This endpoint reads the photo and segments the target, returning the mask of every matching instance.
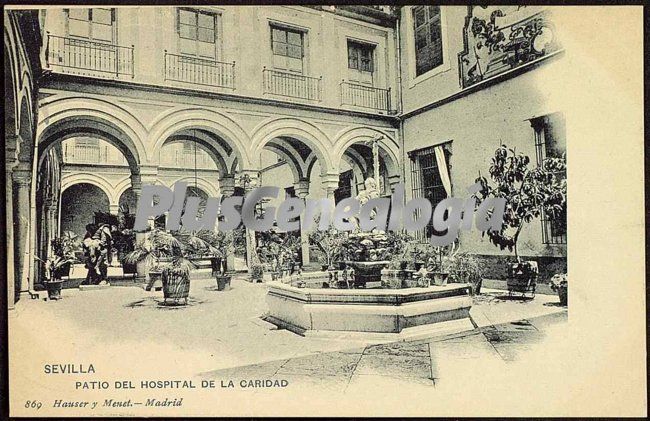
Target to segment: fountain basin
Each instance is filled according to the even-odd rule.
[[[304,335],[343,333],[381,334],[383,339],[397,339],[410,335],[413,331],[422,334],[428,331],[450,333],[474,329],[468,315],[472,304],[469,284],[452,284],[445,286],[432,286],[424,288],[411,288],[395,290],[387,289],[345,289],[299,288],[277,282],[268,282],[267,303],[270,311],[264,319],[279,327]]]
[[[390,261],[346,261],[345,264],[355,270],[355,287],[362,288],[372,288],[381,287],[381,270],[389,265]]]

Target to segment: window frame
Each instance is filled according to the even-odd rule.
[[[65,24],[66,36],[70,38],[85,40],[109,45],[113,45],[117,44],[117,13],[116,8],[98,7],[85,7],[81,8],[64,8],[65,20]],[[88,23],[88,37],[84,37],[79,35],[74,35],[70,34],[70,22],[71,20]],[[110,25],[99,23],[95,23],[92,19],[93,9],[101,9],[110,11],[111,17]],[[93,25],[97,25],[110,26],[111,30],[111,40],[109,41],[102,39],[98,39],[93,36]],[[82,10],[86,11],[88,19],[87,20],[71,17],[70,12],[72,10]]]
[[[376,67],[375,61],[375,52],[376,46],[373,44],[367,43],[347,38],[347,52],[348,60],[347,62],[348,70],[355,70],[359,72],[368,73],[374,75]],[[362,58],[361,53],[363,49],[367,49],[369,52],[369,70],[362,69],[361,66]],[[350,67],[350,50],[352,46],[356,50],[357,62],[357,67]]]
[[[278,71],[303,75],[307,75],[306,67],[307,47],[307,38],[308,30],[303,29],[282,24],[274,21],[269,21],[269,35],[271,59],[271,68]],[[289,33],[294,33],[300,35],[300,43],[301,57],[300,55],[301,68],[300,72],[287,68],[289,67],[281,68],[276,66],[274,56],[284,57],[285,59],[299,59],[289,55],[289,46],[295,46],[296,44],[289,43]],[[274,30],[283,31],[285,34],[285,41],[274,41]],[[275,42],[284,44],[287,54],[276,54],[275,49]]]
[[[548,114],[530,119],[530,124],[534,131],[534,135],[536,158],[536,162],[538,166],[548,157],[547,153],[548,141],[548,131],[551,119],[556,118],[560,118],[565,126],[566,122],[563,114],[558,112]],[[564,222],[565,227],[564,234],[557,236],[553,235],[554,228],[553,226],[556,219],[548,218],[543,210],[540,213],[542,236],[542,244],[550,246],[567,246],[568,224],[566,220]],[[565,130],[564,137],[565,151],[566,149],[566,130]],[[564,176],[566,180],[566,172]]]
[[[218,61],[221,56],[221,35],[219,27],[220,23],[220,13],[216,12],[188,7],[177,7],[175,17],[176,23],[175,28],[178,54],[182,56],[198,58],[208,60]],[[212,18],[214,23],[213,28],[213,42],[207,42],[199,40],[199,35],[200,29],[210,29],[205,27],[200,26],[199,15],[206,15]],[[199,43],[212,44],[214,47],[214,55],[211,57],[199,54]],[[181,12],[183,11],[192,13],[196,16],[194,25],[187,24],[181,22]],[[183,51],[181,46],[182,40],[194,42],[196,51],[194,54]],[[185,37],[181,35],[181,26],[191,26],[195,28],[195,38]]]
[[[452,163],[451,162],[452,153],[451,151],[452,141],[448,141],[437,144],[414,150],[407,153],[410,161],[411,173],[411,198],[423,197],[430,201],[432,208],[432,214],[425,228],[419,231],[415,235],[419,242],[429,242],[430,235],[444,235],[445,231],[441,232],[436,230],[433,226],[433,212],[440,201],[448,197],[441,180],[434,149],[438,146],[442,147],[445,155],[448,172],[451,180]],[[424,170],[431,170],[435,169],[434,173],[437,178],[437,182],[430,186],[426,187],[422,183]],[[443,192],[442,199],[435,203],[429,199],[425,192],[427,189],[432,191],[436,189]],[[421,160],[428,156],[431,161],[432,165],[423,168],[421,164]]]
[[[415,37],[414,14],[414,8],[420,6],[406,6],[406,12],[405,21],[407,32],[407,45],[409,56],[407,61],[408,65],[409,82],[407,87],[411,88],[420,83],[432,77],[445,72],[451,70],[451,61],[449,58],[449,51],[447,28],[447,6],[440,6],[440,27],[442,51],[441,54],[443,63],[419,75],[416,72],[416,54]]]

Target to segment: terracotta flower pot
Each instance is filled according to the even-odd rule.
[[[48,298],[51,300],[57,300],[61,299],[61,292],[63,281],[61,280],[55,280],[44,283],[46,287],[48,294]]]
[[[216,275],[217,289],[219,291],[223,291],[230,290],[231,286],[231,278],[233,278],[229,275]]]
[[[171,271],[166,271],[162,273],[162,278],[163,292],[165,300],[170,299],[176,300],[184,299],[186,304],[189,294],[190,284],[190,280],[189,276]]]

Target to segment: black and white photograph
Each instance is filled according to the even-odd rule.
[[[447,5],[430,2],[408,5],[220,4],[193,2],[163,5],[13,5],[4,7],[5,236],[9,415],[22,417],[115,416],[541,416],[646,415],[644,228],[643,193],[643,8],[630,6]],[[605,338],[609,328],[622,336]]]

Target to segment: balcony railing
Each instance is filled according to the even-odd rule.
[[[168,167],[190,169],[195,169],[193,168],[210,170],[213,169],[217,169],[215,162],[211,157],[203,152],[201,153],[197,153],[196,156],[192,153],[188,153],[181,150],[176,150],[171,153],[161,154],[161,164]]]
[[[341,83],[341,99],[342,105],[351,105],[359,107],[372,109],[389,112],[391,111],[391,107],[390,88],[386,89],[379,88],[343,81]]]
[[[268,93],[281,96],[311,100],[321,101],[322,97],[322,77],[318,78],[263,68],[263,82],[264,94]]]
[[[119,46],[114,44],[98,42],[90,40],[77,38],[56,36],[48,34],[46,52],[46,63],[48,67],[57,66],[70,69],[78,69],[80,74],[92,75],[95,73],[113,75],[117,77],[125,75],[133,77],[134,73],[133,64],[134,47]]]
[[[172,54],[165,51],[165,76],[166,80],[176,81],[208,86],[223,87],[231,89],[235,89],[235,62],[228,63],[195,57]]]
[[[63,159],[64,163],[85,164],[98,164],[121,165],[127,165],[126,159],[118,153],[114,153],[107,145],[88,146],[71,144],[66,144],[64,148]]]

